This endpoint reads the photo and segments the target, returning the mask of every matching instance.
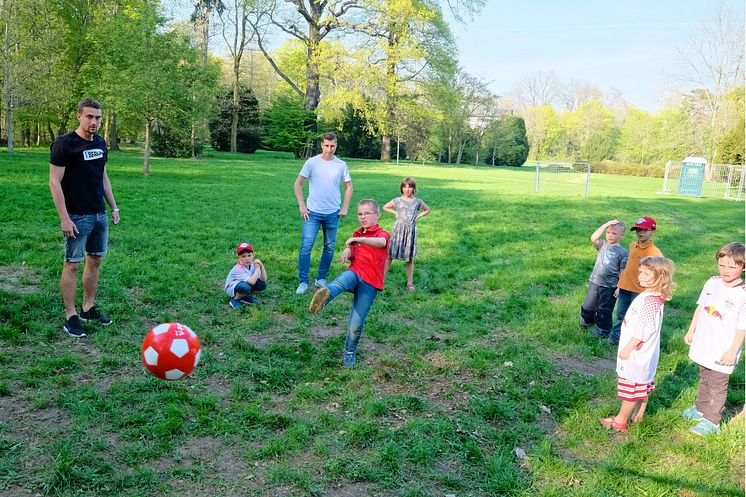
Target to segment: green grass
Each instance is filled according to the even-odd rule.
[[[693,402],[698,376],[682,339],[704,281],[716,271],[713,254],[723,243],[743,239],[743,203],[660,196],[661,179],[600,175],[593,178],[590,199],[569,183],[535,196],[531,170],[351,162],[355,201],[368,196],[384,203],[397,195],[401,176],[412,175],[433,213],[421,221],[415,293],[405,292],[404,265],[395,263],[367,321],[356,369],[343,370],[340,357],[351,298],[342,296],[316,316],[306,314],[309,297],[294,295],[301,224],[291,186],[302,164],[286,155],[261,152],[251,156],[210,153],[201,161],[153,159],[151,177],[142,177],[141,157],[134,152],[112,153],[108,168],[123,220],[110,230],[110,251],[102,268],[98,303],[116,322],[77,341],[61,333],[63,310],[58,288],[62,255],[59,221],[48,192],[48,150],[36,149],[0,155],[0,213],[0,494],[42,494],[60,496],[283,495],[470,496],[719,496],[744,494],[743,362],[731,379],[724,435],[703,439],[691,435],[678,413]],[[595,420],[616,410],[613,348],[578,329],[578,313],[596,253],[587,239],[596,227],[612,217],[631,222],[643,213],[657,218],[656,244],[677,263],[677,292],[666,308],[657,385],[646,420],[623,436],[607,432]],[[188,379],[170,384],[149,376],[140,363],[140,344],[149,328],[166,321],[180,321],[198,332],[203,345],[203,362]],[[270,285],[260,306],[233,311],[221,289],[225,275],[235,260],[235,245],[248,240],[267,266]],[[357,227],[353,215],[340,223],[340,243]],[[513,453],[520,446],[529,457],[521,462]],[[389,229],[394,219],[384,213],[382,225]],[[318,263],[321,243],[317,243],[312,268]]]

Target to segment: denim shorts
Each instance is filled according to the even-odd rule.
[[[70,237],[65,237],[65,247],[64,262],[81,262],[84,258],[84,250],[87,255],[98,256],[106,255],[108,242],[108,219],[106,213],[81,215],[71,214],[70,218],[77,228],[78,232],[74,238]]]

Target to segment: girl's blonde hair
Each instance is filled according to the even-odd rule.
[[[654,280],[648,288],[653,291],[662,295],[665,300],[671,300],[675,284],[673,277],[675,270],[675,266],[673,262],[665,257],[661,256],[649,256],[640,259],[638,266],[644,266],[651,269],[654,276]]]
[[[414,178],[410,176],[404,177],[400,185],[400,192],[403,193],[403,190],[404,186],[409,186],[414,189],[413,190],[413,194],[416,194],[417,191],[416,182]]]

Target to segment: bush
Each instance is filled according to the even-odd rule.
[[[632,164],[609,160],[603,160],[603,161],[591,163],[591,172],[603,174],[615,174],[619,175],[647,177],[663,178],[665,173],[665,165],[653,164],[655,165]]]
[[[525,123],[523,118],[512,116],[506,116],[491,124],[485,135],[484,143],[488,144],[487,153],[484,155],[485,159],[485,163],[503,166],[519,167],[525,162],[528,156],[529,148],[526,132]]]
[[[250,88],[239,87],[238,124],[236,142],[237,152],[253,153],[260,147],[262,130],[259,119],[259,109],[258,102]],[[225,95],[219,101],[220,113],[218,118],[210,121],[209,125],[212,147],[220,151],[230,151],[231,139],[231,131],[233,115],[233,92],[230,88]]]
[[[192,158],[192,135],[191,124],[185,119],[173,119],[166,123],[162,123],[155,127],[152,136],[152,143],[151,143],[153,154],[160,157],[187,158]],[[202,140],[195,140],[194,148],[194,152],[197,156],[201,155],[203,148]]]

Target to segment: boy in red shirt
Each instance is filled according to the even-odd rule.
[[[357,215],[361,226],[345,243],[347,247],[341,254],[340,261],[350,263],[348,268],[324,288],[319,288],[315,293],[309,306],[309,313],[316,313],[338,295],[346,291],[353,293],[354,297],[349,319],[344,355],[344,367],[352,367],[356,361],[356,351],[362,332],[366,317],[379,291],[383,290],[386,263],[388,255],[389,234],[377,224],[381,214],[379,206],[373,199],[363,199],[357,205]]]

